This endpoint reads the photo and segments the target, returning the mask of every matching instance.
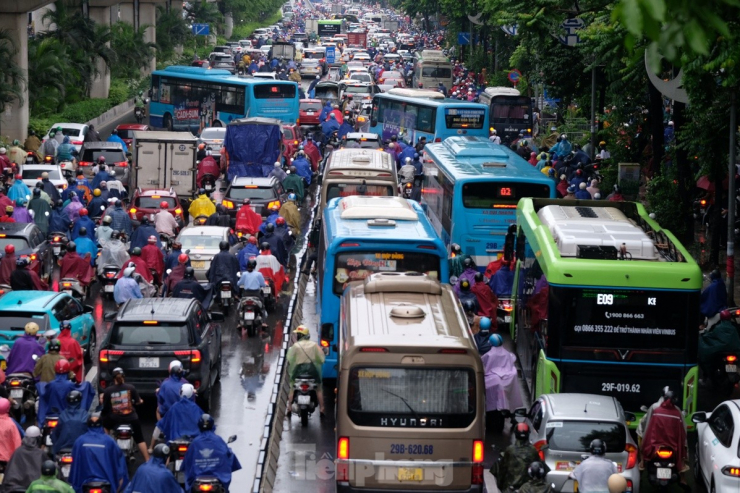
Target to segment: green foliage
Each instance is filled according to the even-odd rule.
[[[273,9],[274,14],[261,21],[259,20],[255,20],[248,22],[237,22],[237,18],[233,19],[235,23],[232,35],[232,40],[246,39],[256,29],[263,26],[273,24],[280,20],[281,16],[281,12],[279,10]]]
[[[17,53],[17,49],[8,31],[4,30],[0,30],[0,67],[2,67],[0,74],[0,112],[5,111],[6,106],[16,100],[23,101],[22,96],[22,91],[26,82],[23,72],[16,63],[14,58]]]
[[[67,68],[72,63],[64,45],[57,38],[41,38],[29,41],[28,50],[29,73],[34,74],[33,82],[28,89],[31,114],[38,116],[61,111],[68,98],[78,100],[83,97],[80,76]]]
[[[147,26],[140,26],[138,31],[134,30],[133,26],[124,22],[117,22],[111,28],[112,37],[111,44],[112,47],[118,55],[118,61],[115,65],[111,67],[111,76],[125,79],[136,78],[140,75],[142,67],[148,66],[149,62],[155,55],[156,45],[145,41],[144,34]]]
[[[681,202],[676,198],[680,195],[674,171],[674,168],[670,168],[650,181],[647,188],[647,196],[648,208],[650,212],[655,214],[657,222],[663,227],[673,232],[676,236],[681,237],[685,234],[687,228],[685,216],[681,213]]]
[[[168,13],[163,6],[157,6],[156,38],[157,52],[158,59],[168,59],[172,57],[174,53],[175,47],[185,44],[193,38],[192,32],[183,18],[179,10],[172,7]]]

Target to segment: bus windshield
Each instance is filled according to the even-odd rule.
[[[370,274],[380,272],[404,272],[411,271],[424,273],[433,278],[439,279],[440,265],[439,253],[398,252],[349,252],[337,254],[335,260],[335,269],[333,279],[333,292],[338,295],[342,294],[348,282],[364,280]]]
[[[527,197],[531,197],[546,198],[551,196],[551,187],[540,183],[530,183],[495,181],[488,182],[475,182],[465,183],[462,187],[462,198],[464,207],[471,209],[486,209],[495,208],[496,205],[516,205],[520,198]]]
[[[446,66],[431,66],[427,65],[422,68],[422,77],[429,78],[448,79],[452,77],[452,71],[450,67]]]

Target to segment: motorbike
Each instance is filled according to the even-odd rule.
[[[185,471],[181,470],[182,463],[191,443],[191,439],[187,437],[181,437],[177,439],[169,441],[170,449],[170,457],[168,463],[168,467],[181,485],[185,485]]]
[[[402,191],[402,196],[407,199],[410,199],[412,194],[413,188],[413,183],[411,182],[401,183]]]
[[[254,337],[257,333],[257,328],[261,328],[263,324],[262,314],[263,312],[263,302],[258,296],[250,295],[244,295],[239,305],[238,312],[239,321],[238,326],[241,330],[246,330],[249,337]]]
[[[298,375],[295,380],[294,387],[293,400],[291,404],[291,409],[293,413],[300,415],[301,425],[304,427],[308,425],[308,418],[315,410],[318,405],[317,393],[316,392],[317,384],[315,379],[309,375]]]
[[[75,177],[75,166],[73,162],[68,160],[64,160],[59,163],[64,177],[66,179]]]
[[[47,415],[44,423],[42,429],[42,443],[49,449],[53,444],[51,436],[52,431],[58,426],[59,422],[59,415]]]
[[[206,222],[208,218],[207,216],[201,215],[202,216],[198,216],[193,219],[193,225],[205,225]]]
[[[103,289],[104,294],[107,299],[112,300],[114,292],[116,281],[116,276],[121,268],[115,265],[110,264],[108,265],[104,265],[102,275],[98,276]]]
[[[232,303],[232,283],[229,281],[220,281],[217,291],[218,300],[222,308],[224,314],[227,315],[230,307]]]
[[[511,321],[511,316],[513,308],[512,301],[510,297],[507,297],[498,299],[497,316],[497,322],[500,324],[509,324]]]
[[[87,289],[78,279],[74,278],[65,278],[61,279],[59,284],[61,292],[65,292],[81,302],[83,302],[87,295]]]
[[[113,436],[123,455],[128,458],[129,461],[135,461],[134,453],[136,449],[135,445],[133,442],[133,432],[130,425],[122,424],[115,429]]]
[[[165,233],[159,233],[160,239],[163,246],[166,250],[167,252],[171,251],[173,242],[174,242],[175,238]]]
[[[209,192],[216,188],[216,177],[209,173],[203,175],[201,183],[202,188]]]
[[[51,232],[48,237],[52,248],[54,257],[57,258],[64,255],[66,251],[66,245],[69,240],[67,234],[63,232]]]
[[[32,422],[35,414],[35,404],[38,396],[34,378],[31,375],[23,373],[15,373],[7,375],[5,384],[10,398],[14,401],[11,412],[19,423],[26,421]]]
[[[71,466],[73,462],[72,449],[62,449],[57,456],[57,462],[58,478],[64,481],[68,481],[71,469]]]
[[[54,156],[50,155],[46,155],[43,160],[43,164],[56,164],[56,160]]]
[[[265,305],[265,308],[268,313],[274,311],[277,303],[277,300],[275,292],[275,284],[273,280],[269,278],[266,278],[267,285],[261,288]]]
[[[665,488],[671,484],[679,482],[679,472],[677,466],[675,454],[674,450],[670,447],[662,445],[658,448],[654,456],[649,458],[647,456],[644,460],[648,475],[649,482],[654,486]]]
[[[735,386],[740,380],[740,375],[737,370],[737,363],[738,355],[733,353],[721,353],[713,356],[709,365],[710,368],[708,376],[713,387],[718,390],[722,391],[727,395],[731,394]]]
[[[224,486],[217,477],[209,476],[201,476],[194,479],[191,489],[191,493],[209,492],[210,493],[223,493],[226,491]],[[234,435],[229,437],[227,441],[228,444],[233,443],[238,436]]]
[[[142,107],[135,107],[134,111],[134,115],[136,119],[137,123],[141,124],[144,120],[145,116],[145,109]]]
[[[24,164],[40,164],[41,161],[37,153],[33,152],[34,151],[31,151],[27,152]]]
[[[106,481],[90,481],[83,484],[82,489],[82,493],[112,493],[111,485]]]

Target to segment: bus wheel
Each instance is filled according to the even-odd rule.
[[[172,117],[170,114],[165,114],[163,123],[164,127],[167,131],[171,131],[173,130],[173,126]]]
[[[221,121],[217,120],[214,120],[211,125],[213,127],[221,127],[223,126]]]

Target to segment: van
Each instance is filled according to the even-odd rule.
[[[370,275],[363,280],[349,283],[342,296],[339,329],[339,372],[336,402],[336,492],[387,491],[447,491],[478,493],[484,490],[483,467],[485,424],[485,389],[483,367],[472,333],[451,287],[423,274],[384,272]],[[378,262],[393,262],[391,253],[386,256]]]
[[[357,195],[374,196],[397,196],[398,182],[395,160],[390,153],[372,149],[339,149],[332,152],[325,161],[322,179],[320,210],[333,198]]]

